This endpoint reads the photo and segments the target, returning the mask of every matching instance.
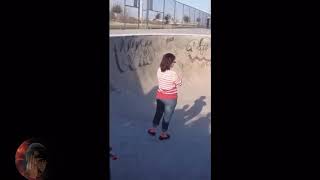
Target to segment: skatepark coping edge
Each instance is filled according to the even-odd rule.
[[[109,37],[115,37],[132,36],[195,36],[200,37],[198,36],[203,37],[211,37],[211,35],[201,34],[189,34],[173,33],[147,33],[139,34],[135,34],[129,33],[131,34],[109,34]]]

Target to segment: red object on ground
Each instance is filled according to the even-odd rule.
[[[117,160],[118,158],[118,157],[114,155],[110,156],[112,157],[112,160]]]
[[[112,149],[112,147],[110,147],[109,151],[110,149],[110,156],[112,160],[117,160],[119,158],[117,156],[113,154]]]

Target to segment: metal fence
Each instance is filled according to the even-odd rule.
[[[172,28],[211,28],[211,18],[210,14],[195,8],[179,2],[175,0],[110,0],[110,10],[109,8],[110,16],[110,29],[149,29]]]

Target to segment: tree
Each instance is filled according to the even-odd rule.
[[[190,21],[190,17],[188,16],[184,16],[183,19],[184,22],[189,23]]]
[[[121,14],[123,12],[122,7],[118,4],[114,5],[111,9],[111,19],[112,19],[116,20],[119,16],[119,14]]]
[[[121,14],[122,12],[122,7],[119,5],[114,5],[111,10],[113,13]]]
[[[201,18],[199,16],[196,20],[197,22],[197,26],[199,27],[200,26]]]
[[[201,19],[199,17],[195,20],[199,23],[200,23]]]
[[[159,12],[155,17],[155,19],[160,19],[161,15]]]
[[[116,17],[115,13],[111,12],[110,13],[110,20],[115,20],[116,18]]]
[[[169,24],[170,18],[171,20],[171,16],[172,15],[168,14],[164,17],[165,21],[165,24]]]

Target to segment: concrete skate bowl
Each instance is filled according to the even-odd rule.
[[[114,152],[119,155],[119,160],[111,161],[111,176],[113,180],[136,179],[142,180],[155,179],[179,180],[177,179],[192,180],[199,179],[204,180],[211,179],[211,163],[210,158],[211,124],[211,35],[197,35],[151,35],[111,36],[109,49],[110,85],[110,142]],[[173,53],[176,57],[177,62],[173,68],[178,74],[183,76],[183,85],[178,88],[178,102],[168,130],[171,135],[170,140],[164,142],[148,135],[146,131],[152,124],[153,117],[156,109],[155,96],[157,88],[157,78],[156,73],[163,55],[168,52]],[[160,131],[161,123],[158,131]]]

